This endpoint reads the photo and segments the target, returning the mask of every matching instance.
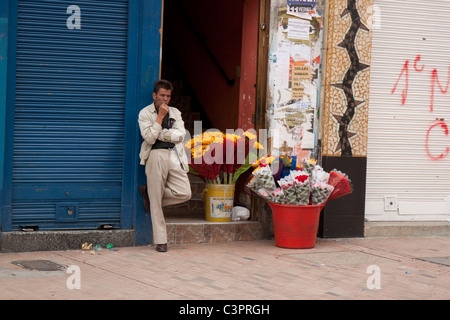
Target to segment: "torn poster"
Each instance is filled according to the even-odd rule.
[[[305,80],[307,84],[311,83],[312,78],[311,80],[312,75],[310,66],[300,66],[302,65],[295,66],[294,64],[292,71],[292,88],[291,86],[292,99],[302,99],[304,98],[305,90],[305,82],[304,84]]]
[[[309,0],[304,1],[296,0],[287,0],[287,14],[292,14],[297,16],[306,15],[316,6],[316,0]]]
[[[295,18],[289,18],[288,23],[288,36],[287,34],[288,39],[293,40],[309,40],[310,21],[308,20],[299,19]]]

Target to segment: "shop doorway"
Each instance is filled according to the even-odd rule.
[[[162,46],[161,77],[171,81],[175,87],[171,104],[182,111],[186,127],[192,137],[194,133],[194,121],[202,121],[202,131],[213,128],[224,132],[228,129],[258,129],[264,127],[264,113],[257,110],[264,110],[265,99],[257,98],[265,96],[267,43],[267,30],[264,25],[268,15],[267,6],[269,2],[265,0],[236,0],[222,1],[194,0],[190,1],[174,0],[164,0],[163,11]],[[204,204],[201,200],[202,182],[191,176],[191,186],[193,197],[185,209],[204,220]],[[236,184],[235,205],[252,206],[250,197],[244,193],[244,178]],[[178,217],[179,208],[165,210],[174,217]],[[261,23],[265,28],[260,28]]]
[[[185,1],[175,0],[164,0],[163,19],[161,77],[173,82],[175,88],[173,94],[172,105],[177,107],[182,111],[187,129],[193,134],[194,121],[202,121],[202,131],[212,128],[221,130],[253,127],[253,117],[255,106],[258,22],[259,0],[246,1],[242,0],[217,1],[199,0]]]
[[[4,181],[1,231],[34,230],[104,229],[131,228],[132,204],[129,192],[133,184],[131,170],[135,158],[126,146],[131,145],[132,123],[126,120],[133,111],[134,100],[130,99],[136,88],[127,79],[127,69],[133,70],[136,47],[132,45],[136,40],[138,25],[130,23],[139,19],[139,7],[135,1],[122,0],[81,4],[72,10],[81,12],[82,27],[75,29],[68,25],[70,8],[65,1],[51,2],[19,0],[10,2],[10,19],[8,73],[8,93],[7,98]]]

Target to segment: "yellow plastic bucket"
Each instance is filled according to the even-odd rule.
[[[234,198],[235,188],[235,184],[206,184],[205,205],[205,215],[207,221],[220,222],[230,222],[231,220]]]

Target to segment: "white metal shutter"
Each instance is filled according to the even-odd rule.
[[[366,219],[373,221],[449,220],[450,208],[450,131],[450,18],[450,1],[440,0],[427,1],[405,0],[375,0],[370,87],[370,95],[367,162]],[[434,94],[431,93],[434,78]]]

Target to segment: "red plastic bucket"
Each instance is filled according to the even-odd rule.
[[[302,206],[282,205],[268,202],[272,211],[275,243],[278,247],[289,248],[312,248],[315,246],[319,222],[320,213],[325,204],[318,205]]]

